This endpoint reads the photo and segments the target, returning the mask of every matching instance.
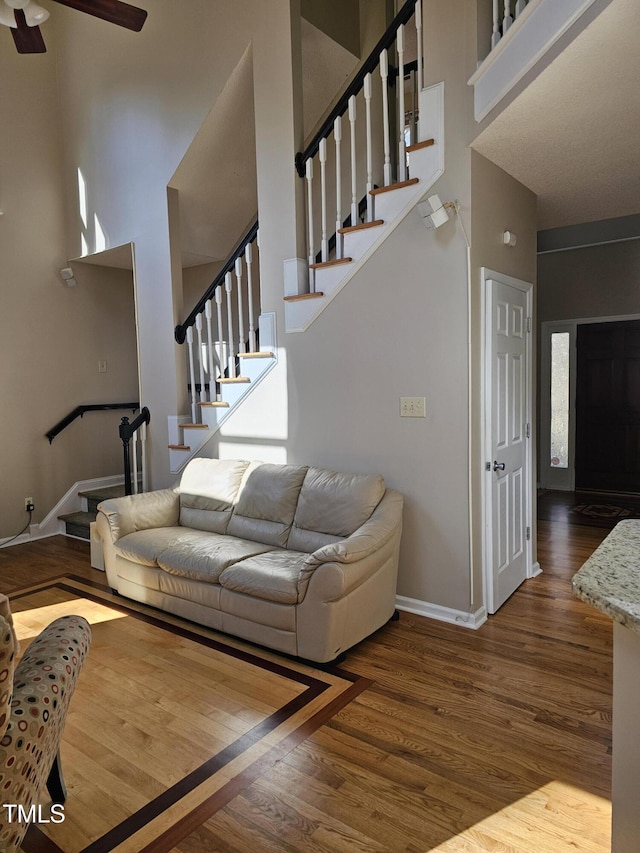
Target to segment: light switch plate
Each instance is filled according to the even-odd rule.
[[[426,401],[425,397],[400,397],[400,417],[407,417],[426,418]]]

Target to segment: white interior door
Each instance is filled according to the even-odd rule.
[[[493,277],[486,280],[486,396],[485,403],[486,425],[485,445],[487,450],[485,503],[486,507],[487,605],[490,613],[494,613],[529,575],[531,568],[530,532],[531,528],[531,462],[530,439],[531,378],[530,371],[530,311],[531,287],[522,282],[516,286]]]

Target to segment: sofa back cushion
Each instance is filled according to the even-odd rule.
[[[244,475],[249,466],[248,461],[197,458],[188,463],[181,478],[180,487],[180,525],[201,530],[222,534],[226,533],[234,504]]]
[[[308,470],[306,466],[281,465],[266,463],[253,463],[246,471],[227,531],[230,535],[275,546],[286,547],[303,481]]]
[[[308,469],[301,491],[288,544],[289,549],[311,552],[350,535],[368,520],[385,493],[384,479],[379,475],[347,474],[314,467]]]

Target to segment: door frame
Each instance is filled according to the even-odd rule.
[[[634,314],[578,318],[563,320],[551,320],[542,322],[540,326],[540,432],[540,484],[542,488],[575,491],[576,408],[577,368],[577,326],[585,324],[589,324],[640,320],[640,314]],[[569,416],[569,435],[568,458],[569,467],[564,484],[553,477],[553,471],[547,463],[549,456],[551,407],[550,403],[551,387],[550,343],[551,333],[565,331],[570,333]]]
[[[481,266],[481,321],[482,337],[481,404],[483,409],[481,420],[481,439],[483,474],[483,486],[481,491],[482,513],[483,597],[488,614],[494,612],[492,567],[493,563],[492,486],[492,420],[493,416],[491,347],[494,319],[490,310],[494,281],[525,292],[527,309],[526,360],[525,372],[527,388],[525,395],[526,420],[529,426],[529,446],[525,456],[525,489],[526,501],[523,525],[529,530],[525,554],[527,579],[540,573],[540,566],[534,559],[535,526],[534,521],[535,458],[533,359],[533,284]]]

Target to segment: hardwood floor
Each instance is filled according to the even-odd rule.
[[[609,852],[612,622],[571,595],[570,578],[607,533],[607,529],[539,522],[538,558],[544,573],[526,582],[480,630],[474,631],[405,613],[350,653],[343,668],[375,682],[316,732],[293,749],[172,850],[176,853],[283,851],[392,851],[454,853],[561,853],[578,850],[599,853]],[[88,568],[88,545],[59,537],[41,542],[0,550],[0,591],[4,591],[68,572],[104,581],[104,575]]]

